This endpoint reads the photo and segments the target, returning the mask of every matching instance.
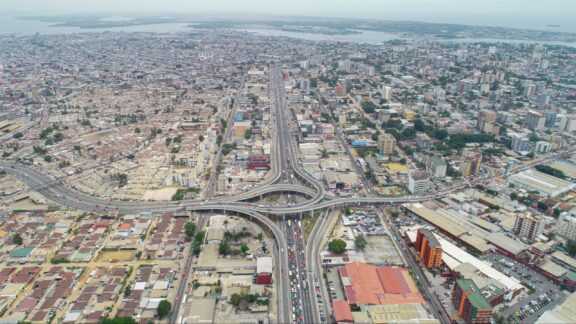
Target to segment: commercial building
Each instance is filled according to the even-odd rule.
[[[510,177],[510,182],[520,188],[529,191],[534,191],[543,196],[548,197],[555,197],[563,193],[567,192],[576,188],[576,183],[571,182],[531,169],[530,169],[514,175]]]
[[[344,300],[333,300],[332,304],[334,319],[336,323],[354,323],[354,318],[350,309],[350,307],[348,303]]]
[[[385,133],[378,136],[378,148],[381,153],[386,154],[391,154],[395,151],[396,141],[396,140],[392,135]]]
[[[529,138],[522,134],[514,133],[513,132],[510,136],[512,141],[511,144],[511,148],[516,152],[529,152],[530,150],[530,143]]]
[[[441,178],[445,177],[447,172],[447,164],[444,160],[439,157],[434,156],[429,158],[428,159],[426,165],[426,169],[430,176],[434,177]]]
[[[347,89],[345,84],[338,84],[335,88],[335,96],[338,97],[346,97],[347,93]]]
[[[441,267],[442,261],[442,248],[439,242],[436,238],[431,231],[425,228],[418,229],[416,241],[415,246],[421,258],[428,269],[437,269]]]
[[[270,161],[268,156],[266,155],[254,155],[256,156],[251,156],[248,162],[247,167],[248,169],[255,170],[268,170],[270,167]]]
[[[555,230],[556,234],[561,236],[569,240],[576,240],[576,217],[575,217],[568,213],[562,213],[559,218],[558,222],[556,223]]]
[[[526,124],[530,129],[535,130],[539,130],[544,128],[545,126],[546,119],[545,115],[539,112],[535,111],[529,111],[526,116]]]
[[[460,170],[463,177],[468,177],[477,174],[480,170],[482,159],[482,153],[480,149],[476,148],[471,149],[467,148],[463,150],[461,161]]]
[[[266,285],[272,285],[272,274],[273,270],[272,265],[272,257],[258,257],[256,267],[257,284]]]
[[[467,323],[490,323],[490,319],[492,311],[492,307],[484,297],[479,289],[471,279],[461,279],[456,281],[452,296],[452,303],[457,310],[460,317]]]
[[[410,172],[409,177],[409,181],[408,188],[410,192],[414,194],[423,193],[428,190],[429,186],[429,178],[427,172],[416,171],[414,172]]]
[[[517,214],[514,226],[514,233],[519,236],[531,242],[535,240],[538,236],[542,234],[545,224],[543,218],[528,213]]]
[[[339,268],[340,277],[343,286],[348,304],[352,306],[390,304],[422,304],[424,301],[408,271],[404,268],[390,267],[384,267],[380,268],[369,264],[357,262],[353,262]]]

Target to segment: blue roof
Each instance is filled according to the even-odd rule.
[[[33,249],[34,248],[28,247],[22,247],[24,248],[19,248],[14,250],[10,252],[10,256],[13,257],[25,257],[29,255],[27,254],[30,254]]]

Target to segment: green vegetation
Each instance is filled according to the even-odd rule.
[[[364,249],[367,244],[367,243],[366,239],[362,236],[357,236],[355,239],[355,244],[357,249]]]
[[[549,166],[548,165],[544,165],[540,164],[542,165],[536,165],[535,168],[537,171],[556,177],[563,179],[566,179],[566,176],[563,171],[560,170]]]
[[[128,176],[125,174],[120,173],[116,173],[112,175],[112,179],[115,181],[118,181],[119,185],[119,187],[123,187],[127,184],[128,180]]]
[[[343,253],[346,249],[346,244],[343,240],[337,239],[333,239],[333,240],[329,242],[328,247],[329,251],[333,252],[334,253],[339,254]]]
[[[365,113],[370,114],[374,113],[378,106],[376,106],[373,102],[365,100],[364,99],[361,103],[362,109],[363,109]]]
[[[451,136],[449,142],[450,148],[457,149],[461,149],[465,147],[467,143],[490,143],[495,141],[495,139],[492,135],[482,134],[469,134],[459,133]]]
[[[118,317],[118,316],[112,319],[108,318],[106,318],[101,320],[100,323],[101,324],[135,324],[137,323],[133,318],[129,317]]]
[[[12,237],[12,242],[17,245],[21,245],[23,244],[23,240],[20,234],[19,233],[15,233]]]
[[[568,240],[568,241],[566,245],[566,249],[569,255],[573,257],[575,257],[576,255],[576,241],[572,240]]]
[[[190,241],[194,235],[196,230],[196,224],[193,222],[187,222],[184,228],[186,237],[188,241]]]
[[[54,257],[49,261],[53,264],[58,264],[69,263],[71,262],[67,259],[63,257]]]
[[[14,133],[12,137],[15,139],[18,139],[23,137],[23,134],[21,132],[18,132]]]
[[[245,132],[244,137],[245,139],[249,140],[252,136],[252,131],[251,129],[247,129]]]
[[[161,300],[157,307],[157,315],[160,320],[164,318],[165,316],[169,314],[171,310],[171,306],[172,306],[170,302],[166,300]]]

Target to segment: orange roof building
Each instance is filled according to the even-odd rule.
[[[353,262],[339,268],[340,276],[347,300],[350,305],[405,304],[424,303],[424,301],[411,277],[406,269],[395,267],[385,267],[381,268],[368,264],[357,262]]]
[[[335,300],[332,302],[332,306],[334,315],[335,322],[340,323],[353,323],[354,319],[349,305],[346,301],[342,300]]]

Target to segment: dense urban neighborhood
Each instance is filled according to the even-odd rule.
[[[388,40],[377,44],[269,36],[218,26],[204,26],[177,33],[120,32],[14,35],[0,33],[0,323],[510,323],[572,323],[576,317],[576,67],[576,47],[547,44],[440,40],[426,36]],[[284,30],[303,32],[301,27],[285,25]]]

